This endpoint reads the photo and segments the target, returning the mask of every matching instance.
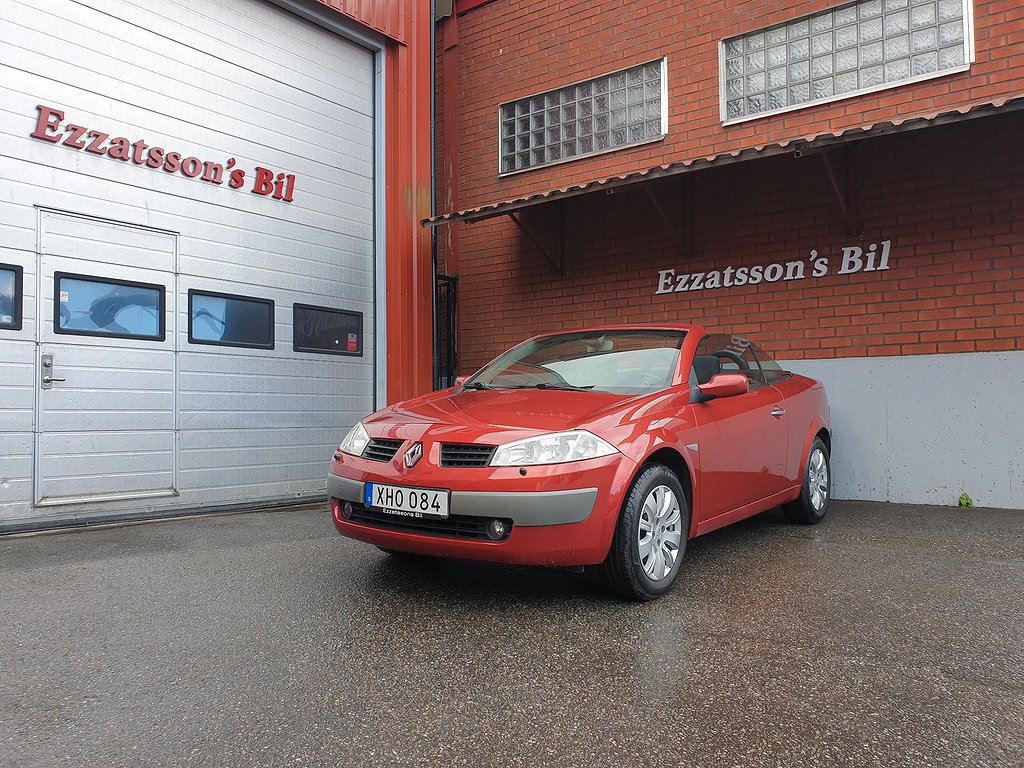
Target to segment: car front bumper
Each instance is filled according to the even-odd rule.
[[[510,519],[514,525],[531,527],[572,524],[584,521],[592,514],[599,492],[597,487],[556,491],[539,492],[531,491],[495,492],[481,491],[450,491],[450,514],[473,517]],[[365,482],[350,479],[332,474],[328,476],[327,489],[329,497],[361,504],[365,497]]]
[[[623,498],[636,467],[621,454],[574,464],[530,467],[525,477],[515,468],[483,468],[467,470],[432,468],[412,481],[396,463],[368,462],[357,457],[346,456],[334,461],[327,485],[334,525],[342,535],[388,549],[435,556],[529,565],[589,565],[603,562],[609,548]],[[475,521],[483,525],[495,518],[512,523],[508,537],[500,541],[466,537],[444,531],[425,532],[408,529],[400,518],[393,523],[378,514],[376,521],[357,515],[348,520],[344,512],[346,502],[364,512],[365,482],[384,483],[423,488],[443,488],[450,491],[449,519]]]

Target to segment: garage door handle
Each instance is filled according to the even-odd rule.
[[[771,411],[771,415],[776,417],[780,417],[786,414],[784,409],[778,406],[777,406]]]
[[[67,381],[63,378],[55,378],[46,374],[42,378],[42,384],[50,384],[54,382],[62,382]]]

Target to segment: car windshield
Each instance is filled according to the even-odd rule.
[[[463,385],[469,389],[500,388],[515,389],[528,388],[596,391],[620,394],[646,394],[671,386],[685,332],[676,330],[651,330],[639,329],[561,334],[533,339],[510,350],[487,365]]]

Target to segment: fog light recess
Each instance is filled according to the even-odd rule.
[[[353,512],[353,504],[349,501],[345,501],[342,507],[342,516],[346,519],[351,519]]]
[[[511,528],[510,522],[500,519],[492,519],[487,526],[486,532],[489,539],[497,541],[503,540],[507,538],[510,532]]]

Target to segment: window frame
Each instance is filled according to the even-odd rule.
[[[499,103],[496,109],[496,149],[498,176],[502,178],[609,153],[662,141],[668,136],[669,130],[668,107],[668,56],[662,56],[633,64],[596,75],[584,78],[541,91],[525,95]],[[502,171],[502,122],[502,110],[506,105],[513,104],[526,100],[545,96],[551,93],[590,82],[597,81],[640,67],[646,66],[658,62],[661,67],[660,97],[661,101],[661,131],[658,135],[602,149],[595,149],[588,152],[507,171]]]
[[[275,304],[274,300],[206,290],[191,287],[187,292],[187,336],[189,344],[255,349],[264,349],[273,350],[275,346]],[[197,294],[201,296],[241,301],[265,305],[269,307],[269,318],[268,331],[269,343],[263,344],[217,340],[198,339],[193,336],[193,296]]]
[[[296,302],[292,308],[292,351],[313,354],[325,354],[352,357],[362,357],[364,353],[364,316],[362,312],[355,310],[347,310]],[[357,319],[357,337],[358,351],[354,352],[340,349],[324,349],[305,346],[300,346],[298,342],[298,325],[296,318],[298,310],[312,310],[331,314],[352,316]]]
[[[850,6],[860,5],[865,0],[853,0],[832,5],[815,12],[794,17],[783,22],[749,29],[718,40],[718,61],[719,117],[721,125],[725,127],[773,116],[840,101],[882,91],[914,84],[969,71],[976,59],[973,0],[961,0],[964,28],[964,64],[915,76],[906,79],[880,84],[806,101],[800,103],[730,119],[727,116],[727,105],[726,42],[758,32],[765,32],[807,19],[828,11],[835,11]],[[786,88],[791,87],[787,78]],[[885,42],[884,34],[879,40]],[[859,50],[859,45],[853,49]]]
[[[4,323],[0,322],[0,331],[20,331],[23,327],[23,305],[24,291],[23,268],[19,265],[4,263],[0,263],[0,270],[13,272],[14,276],[14,292],[12,304],[12,323]]]
[[[730,337],[730,344],[732,338],[740,338],[748,342],[748,349],[753,360],[755,368],[751,368],[747,370],[721,370],[719,374],[738,374],[746,376],[750,384],[750,391],[770,385],[754,349],[755,343],[744,337],[739,337],[735,334],[731,333],[717,332],[719,333],[706,333],[698,343],[694,356],[701,355],[701,346],[709,339],[725,336]],[[716,344],[714,351],[736,351],[728,349],[728,345],[720,346]],[[690,375],[694,373],[693,365],[691,360]],[[712,351],[705,353],[710,357]]]
[[[53,280],[53,333],[61,335],[83,336],[97,338],[126,339],[144,341],[166,341],[166,318],[167,296],[168,289],[165,285],[76,273],[55,270]],[[87,282],[155,290],[159,293],[159,305],[157,314],[159,327],[159,335],[109,333],[89,330],[63,328],[60,324],[60,283],[63,278],[75,279]]]
[[[751,353],[757,362],[766,383],[770,385],[783,379],[792,377],[792,373],[780,367],[773,357],[767,355],[761,347],[755,342],[750,342]],[[767,361],[777,366],[777,369],[767,369],[762,362],[762,357]],[[763,354],[759,355],[759,349]]]

